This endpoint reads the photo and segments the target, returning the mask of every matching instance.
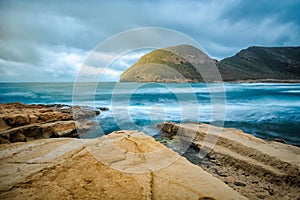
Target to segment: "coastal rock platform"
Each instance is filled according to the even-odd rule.
[[[167,146],[176,150],[183,142],[189,142],[190,147],[181,154],[192,162],[223,181],[231,187],[250,199],[299,199],[300,195],[300,148],[295,146],[281,143],[274,141],[261,139],[237,129],[217,127],[202,123],[185,123],[179,124],[168,122],[159,125],[164,132],[163,136]],[[201,155],[206,155],[201,159]]]
[[[99,111],[84,107],[60,105],[27,105],[18,103],[0,104],[0,199],[171,199],[299,199],[300,193],[300,148],[290,145],[258,138],[236,129],[216,127],[211,125],[200,123],[185,123],[179,124],[168,122],[158,125],[164,133],[154,138],[137,131],[118,131],[102,137],[91,139],[79,139],[78,130],[88,130],[93,124],[92,118],[100,113]]]
[[[119,131],[100,138],[92,139],[58,138],[44,139],[27,142],[0,145],[0,199],[139,199],[193,199],[197,200],[220,199],[247,199],[220,180],[187,160],[145,134],[137,131]],[[163,167],[156,166],[160,161],[173,156],[177,158]],[[124,154],[115,154],[114,148],[120,149]],[[150,155],[160,151],[164,152],[155,156]],[[137,171],[126,172],[127,167]],[[100,154],[101,160],[96,156]],[[107,156],[102,156],[105,152]]]
[[[89,129],[93,125],[93,121],[89,119],[99,114],[101,112],[87,107],[71,106],[58,104],[48,105],[29,105],[18,103],[14,103],[0,104],[0,144],[3,143],[24,142],[37,139],[59,137],[80,137],[77,130],[79,129],[83,131]]]

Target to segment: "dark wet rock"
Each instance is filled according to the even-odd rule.
[[[265,197],[264,195],[257,195],[257,198],[262,199],[266,198]]]
[[[110,109],[106,107],[100,107],[98,108],[102,111],[108,111]]]
[[[281,138],[274,138],[270,140],[272,141],[279,142],[285,144],[287,144],[285,140]]]
[[[234,185],[241,187],[245,187],[247,185],[241,182],[234,182]]]

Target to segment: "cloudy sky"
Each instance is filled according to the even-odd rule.
[[[233,55],[241,49],[253,45],[276,46],[300,46],[300,1],[296,0],[275,1],[269,0],[231,0],[165,1],[88,1],[80,0],[76,1],[68,0],[61,1],[15,0],[0,0],[0,81],[74,81],[77,73],[90,53],[97,45],[113,35],[133,28],[152,27],[158,27],[172,29],[187,35],[195,40],[204,47],[210,56],[219,59]],[[107,72],[106,81],[116,81],[121,73],[147,51],[143,50],[128,54],[113,63],[113,67]]]

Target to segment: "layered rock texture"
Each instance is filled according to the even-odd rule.
[[[0,145],[0,199],[139,199],[193,199],[197,200],[212,199],[247,199],[223,182],[197,166],[189,162],[170,149],[157,142],[151,137],[137,131],[119,131],[100,138],[85,140],[81,139],[63,138],[42,139],[24,143],[4,144]]]
[[[192,123],[179,125],[174,123],[165,123],[160,125],[165,134],[162,136],[164,143],[171,148],[180,150],[183,143],[189,143],[191,146],[181,153],[192,162],[198,165],[236,190],[250,199],[299,199],[300,189],[300,148],[295,146],[280,143],[273,141],[268,141],[260,139],[236,129],[225,129],[205,124]],[[207,155],[202,160],[201,155]]]
[[[78,130],[88,130],[93,124],[92,118],[100,113],[89,108],[73,107],[62,105],[26,105],[18,103],[0,105],[1,140],[0,149],[0,199],[170,199],[195,199],[199,200],[212,199],[299,199],[300,189],[300,148],[282,143],[263,140],[235,129],[224,129],[206,124],[194,123],[177,124],[173,123],[165,123],[158,125],[164,133],[155,139],[139,131],[118,131],[102,137],[93,139],[63,138],[59,137],[79,137]]]
[[[93,121],[89,120],[91,118],[99,114],[99,111],[95,111],[89,108],[83,108],[78,106],[56,105],[27,105],[19,103],[10,103],[6,104],[0,104],[0,143],[23,142],[42,138],[65,137],[79,137],[78,132],[79,129],[83,131],[89,129],[93,125]]]
[[[252,82],[300,82],[300,47],[260,47],[254,46],[242,50],[232,57],[222,59],[220,62],[211,58],[199,49],[189,45],[178,45],[180,46],[169,47],[161,49],[155,50],[143,56],[133,65],[122,74],[120,80],[122,82],[208,82],[231,81]]]

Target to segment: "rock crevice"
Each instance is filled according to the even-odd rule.
[[[200,166],[210,173],[224,181],[224,182],[251,199],[260,199],[261,196],[265,199],[296,199],[300,192],[300,148],[293,146],[272,141],[268,141],[260,139],[236,129],[224,129],[201,123],[193,123],[179,124],[167,122],[159,125],[164,132],[163,136],[171,140],[175,139],[179,141],[179,144],[169,142],[171,148],[176,149],[176,145],[180,145],[181,142],[190,142],[192,146],[182,155],[188,158],[192,162]],[[205,158],[198,158],[203,152],[208,153]],[[207,149],[205,141],[210,141],[211,146]],[[210,130],[213,133],[221,133],[217,135],[208,135]],[[194,134],[194,138],[187,137]],[[273,188],[271,193],[268,188]],[[240,182],[237,184],[237,179]]]

